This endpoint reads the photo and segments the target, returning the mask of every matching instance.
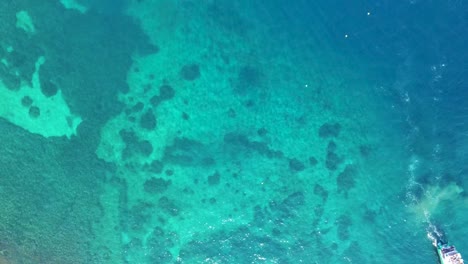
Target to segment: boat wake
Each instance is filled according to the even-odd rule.
[[[428,226],[426,230],[427,232],[427,238],[432,242],[434,246],[437,246],[437,242],[440,241],[446,241],[445,234],[440,227],[439,227],[435,224],[429,221],[428,224]]]
[[[399,77],[394,88],[401,96],[402,114],[406,124],[406,136],[403,142],[408,155],[406,174],[407,181],[406,186],[405,205],[414,216],[415,221],[419,223],[427,223],[427,230],[431,237],[440,237],[442,231],[432,222],[437,222],[447,218],[455,222],[460,212],[468,210],[468,200],[459,178],[455,177],[453,162],[448,155],[453,147],[453,142],[444,136],[444,115],[441,99],[442,93],[440,87],[442,79],[446,71],[446,65],[444,61],[431,67],[430,80],[427,81],[430,96],[424,97],[417,91],[411,89],[414,76],[408,73],[413,68],[411,57],[402,65]],[[435,111],[430,116],[420,111],[422,106],[429,107]],[[443,224],[449,224],[445,220]]]

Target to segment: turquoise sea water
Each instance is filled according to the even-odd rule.
[[[468,172],[468,2],[461,0],[340,1],[170,0],[2,0],[0,8],[0,264],[41,263],[438,263],[428,234],[442,231],[461,253],[468,253],[468,182],[465,177]]]

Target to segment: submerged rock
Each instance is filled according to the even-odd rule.
[[[198,65],[196,64],[189,64],[183,66],[180,72],[180,74],[183,79],[187,81],[193,81],[199,78],[200,76],[200,69]]]
[[[322,125],[319,130],[319,135],[321,138],[338,137],[339,134],[341,129],[341,125],[338,123],[326,123]]]

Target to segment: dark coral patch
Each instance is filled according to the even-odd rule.
[[[378,215],[376,211],[366,207],[364,212],[363,215],[363,220],[364,220],[369,223],[375,223],[376,218]]]
[[[148,263],[169,263],[173,260],[173,256],[167,249],[174,247],[175,243],[177,240],[177,234],[171,232],[165,233],[161,227],[156,227],[149,237],[146,244],[146,248],[148,249]]]
[[[140,121],[140,127],[141,127],[148,130],[153,130],[156,128],[157,122],[156,118],[152,110],[153,109],[149,109],[141,116]]]
[[[269,158],[281,158],[285,155],[280,151],[274,150],[269,147],[267,143],[258,141],[250,140],[246,135],[239,133],[231,132],[224,135],[224,143],[231,146],[235,151],[242,149],[254,151],[261,155],[263,155]]]
[[[294,172],[299,172],[304,170],[305,169],[305,165],[299,160],[295,158],[289,160],[289,169]]]
[[[341,129],[341,125],[338,123],[326,123],[322,125],[319,130],[319,135],[321,138],[338,137]]]
[[[297,215],[298,211],[305,203],[305,197],[303,192],[299,191],[298,191],[289,195],[280,203],[278,209],[288,218],[292,217],[296,215]]]
[[[175,90],[170,85],[166,84],[163,84],[159,89],[159,95],[155,95],[150,99],[150,103],[155,107],[156,107],[161,103],[164,101],[172,99],[175,95]]]
[[[153,148],[150,142],[146,140],[140,140],[136,134],[132,131],[122,130],[119,133],[121,137],[126,145],[122,153],[122,157],[123,159],[127,159],[132,156],[135,155],[139,155],[148,156],[152,153],[153,149]]]
[[[137,140],[137,136],[136,135],[133,131],[126,130],[122,130],[118,133],[126,144],[133,142],[135,142]]]
[[[159,95],[155,95],[150,98],[150,102],[152,106],[157,107],[161,102]]]
[[[305,197],[303,192],[295,192],[287,197],[283,202],[288,207],[296,209],[296,208],[305,204]]]
[[[2,63],[0,63],[0,77],[4,85],[10,90],[11,90],[15,91],[20,89],[21,82],[21,78],[12,72],[8,70],[6,66]]]
[[[234,91],[238,94],[243,95],[249,92],[249,91],[253,91],[257,89],[261,86],[262,77],[263,75],[260,70],[252,66],[248,65],[244,66],[239,70],[237,78],[237,82],[235,86],[234,87]]]
[[[346,196],[348,191],[355,186],[355,178],[357,174],[357,171],[355,167],[351,165],[347,165],[345,169],[338,175],[337,180],[338,192],[344,192]]]
[[[305,196],[303,192],[299,191],[298,191],[289,195],[282,201],[278,203],[278,202],[273,201],[270,203],[270,207],[271,211],[274,211],[279,214],[278,217],[280,217],[283,221],[287,219],[291,219],[295,217],[298,213],[300,209],[305,203]]]
[[[122,218],[125,219],[125,224],[133,230],[142,230],[145,226],[150,221],[151,217],[151,213],[154,209],[154,205],[151,203],[139,201],[135,206],[125,212],[125,217]]]
[[[140,153],[145,156],[149,156],[152,153],[153,149],[152,145],[149,141],[145,140],[142,140],[138,142],[137,148],[139,152]]]
[[[186,64],[188,65],[184,65],[180,71],[180,74],[183,79],[187,81],[193,81],[199,78],[200,76],[200,69],[198,65],[196,64]]]
[[[134,105],[134,106],[130,108],[130,112],[128,113],[136,113],[141,111],[142,109],[143,111],[144,105],[142,102],[139,102]]]
[[[337,234],[339,239],[343,241],[346,240],[348,240],[350,235],[349,230],[350,226],[352,225],[352,221],[349,215],[341,215],[337,220]]]
[[[352,241],[348,248],[343,252],[344,256],[345,254],[349,260],[347,260],[351,263],[364,263],[369,260],[369,256],[366,251],[366,254],[363,254],[361,247],[358,242],[354,241]],[[376,259],[371,258],[374,260]]]
[[[33,102],[32,98],[28,96],[24,96],[21,100],[21,104],[25,107],[27,107],[31,106]]]
[[[343,159],[335,153],[337,146],[335,142],[334,141],[330,141],[327,147],[326,165],[327,169],[331,170],[332,171],[336,170],[341,163],[342,163]]]
[[[161,178],[155,178],[153,177],[145,181],[144,186],[144,188],[145,192],[153,194],[157,194],[166,191],[171,184],[172,182],[169,180],[165,180]]]
[[[323,214],[325,210],[323,205],[318,205],[314,207],[314,212],[317,218],[315,219],[320,219],[318,218],[322,217]]]
[[[326,158],[326,168],[332,171],[336,170],[341,163],[342,163],[343,159],[333,152],[328,152]]]
[[[164,154],[163,161],[166,162],[183,166],[206,166],[214,164],[214,159],[212,159],[211,154],[207,146],[200,142],[192,139],[186,138],[175,138],[173,144],[165,148]]]
[[[240,82],[249,86],[258,86],[260,83],[261,77],[261,73],[257,68],[250,66],[244,66],[239,70],[238,77]]]
[[[159,89],[159,96],[162,101],[167,100],[168,100],[172,99],[175,95],[175,90],[172,88],[173,87],[167,84],[163,84]]]
[[[29,116],[32,118],[38,118],[40,115],[40,109],[36,106],[31,106],[29,109]]]
[[[330,248],[333,250],[337,250],[338,248],[338,244],[335,242],[331,244]]]
[[[317,195],[322,198],[323,201],[326,201],[328,197],[328,191],[322,186],[318,184],[315,184],[314,189],[314,194]]]
[[[43,94],[47,97],[50,97],[56,95],[58,91],[58,87],[50,80],[41,80],[41,90]]]
[[[267,216],[267,212],[264,212],[261,206],[260,205],[256,205],[253,209],[253,216],[254,220],[252,221],[258,226],[263,227],[266,223]]]
[[[318,164],[318,160],[314,157],[309,157],[309,164],[312,166],[314,166]]]
[[[155,174],[160,174],[162,172],[164,165],[161,161],[157,160],[154,160],[149,166],[149,167],[150,172],[157,173]]]
[[[330,141],[328,145],[327,146],[327,152],[335,152],[337,148],[337,146],[335,142],[334,141]]]
[[[267,129],[262,127],[263,128],[261,128],[257,130],[257,134],[261,137],[265,137],[268,133],[268,130]]]
[[[5,58],[8,63],[8,67],[10,68],[9,72],[11,76],[18,80],[21,79],[28,82],[35,71],[35,63],[39,55],[43,55],[43,51],[32,43],[31,42],[32,46],[21,42],[25,42],[30,41],[30,38],[24,34],[15,34],[14,40],[17,41],[13,46],[14,50],[7,53]],[[8,31],[3,31],[8,35]],[[3,64],[2,68],[7,66]],[[12,40],[12,38],[8,38],[8,40]]]
[[[158,206],[164,211],[172,216],[177,216],[180,212],[180,210],[173,200],[170,199],[164,196],[160,198],[158,202]]]
[[[221,176],[219,172],[215,172],[215,173],[209,176],[208,177],[208,184],[211,185],[217,185],[221,182],[220,181]]]

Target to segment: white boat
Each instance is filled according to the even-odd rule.
[[[434,240],[434,246],[436,247],[439,258],[441,264],[463,264],[464,262],[460,253],[456,250],[455,246],[449,244],[441,241],[439,240]]]

